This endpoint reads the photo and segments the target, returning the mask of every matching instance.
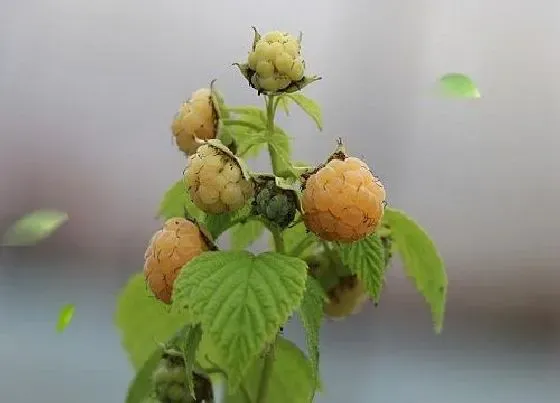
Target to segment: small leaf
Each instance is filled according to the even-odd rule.
[[[419,292],[423,295],[430,307],[436,332],[441,332],[445,311],[446,297],[448,281],[443,261],[436,247],[425,230],[405,213],[399,210],[387,208],[384,215],[385,220],[391,229],[393,242],[403,262],[405,272],[414,283]]]
[[[261,237],[264,231],[265,227],[262,221],[256,220],[249,220],[249,221],[235,225],[231,231],[231,249],[236,250],[243,250],[249,247],[257,240]]]
[[[318,129],[321,130],[323,129],[322,114],[321,108],[317,102],[307,97],[303,94],[299,92],[287,94],[284,96],[287,97],[296,103],[307,115],[313,119],[316,124]]]
[[[445,95],[453,97],[466,98],[480,98],[481,95],[474,82],[466,75],[459,73],[448,73],[441,77],[439,81],[441,89]]]
[[[37,210],[24,216],[14,223],[4,234],[3,241],[3,246],[28,246],[33,245],[49,237],[68,220],[68,215],[62,212],[51,210]]]
[[[202,332],[199,324],[194,326],[186,326],[184,330],[184,342],[182,350],[185,363],[185,368],[187,388],[191,392],[191,396],[196,400],[193,376],[193,372],[196,367],[196,360],[198,348],[202,338]]]
[[[371,235],[353,243],[338,244],[338,248],[343,265],[345,266],[362,281],[368,293],[374,301],[378,302],[383,284],[385,267],[385,254],[383,245],[380,238],[375,234]]]
[[[156,348],[138,371],[129,385],[125,402],[128,403],[144,403],[145,400],[149,398],[153,391],[153,383],[152,376],[160,361],[162,356],[162,348]]]
[[[312,277],[308,276],[307,280],[306,289],[302,303],[299,309],[299,313],[306,333],[306,343],[314,374],[315,389],[317,386],[317,382],[319,378],[320,362],[320,330],[324,315],[324,302],[327,297],[320,283]]]
[[[305,354],[293,343],[279,336],[274,350],[275,358],[270,375],[268,392],[266,398],[266,403],[309,403],[313,397],[315,389],[313,385],[313,374],[311,366]],[[263,372],[264,360],[259,359],[251,365],[242,383],[242,387],[235,392],[229,394],[225,403],[256,403],[260,381]]]
[[[252,361],[262,352],[266,345],[274,340],[279,329],[301,303],[305,289],[307,266],[303,260],[272,252],[255,255],[246,251],[218,251],[204,253],[191,260],[181,271],[175,282],[173,308],[178,309],[187,308],[192,315],[194,321],[201,324],[203,334],[214,342],[220,352],[228,378],[228,383],[232,392],[238,387]]]
[[[187,190],[183,180],[178,181],[169,188],[164,195],[158,210],[157,216],[165,220],[176,217],[182,217],[192,219],[199,221],[204,217],[204,213],[194,205]],[[185,217],[186,214],[189,217]]]
[[[75,304],[67,304],[62,306],[59,312],[56,328],[58,333],[62,333],[72,321],[75,310]]]
[[[135,369],[139,369],[157,347],[157,342],[164,342],[170,338],[188,321],[188,317],[184,312],[180,314],[171,312],[168,306],[158,301],[147,288],[143,273],[132,275],[118,296],[115,317],[115,322],[120,331],[121,342],[129,358]]]

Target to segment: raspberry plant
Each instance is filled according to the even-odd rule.
[[[264,108],[228,105],[213,83],[194,92],[172,121],[172,130],[178,148],[186,155],[186,167],[181,178],[165,193],[158,214],[165,223],[153,236],[146,250],[144,270],[131,278],[119,297],[116,318],[126,351],[137,372],[128,390],[126,402],[310,403],[319,391],[328,394],[329,386],[320,384],[319,333],[325,318],[341,319],[358,312],[369,299],[378,303],[394,251],[400,256],[404,269],[430,307],[436,333],[442,330],[447,284],[443,262],[426,232],[402,211],[387,205],[385,188],[366,163],[349,154],[341,140],[319,167],[293,163],[291,156],[292,140],[274,119],[279,108],[301,107],[323,129],[319,105],[300,91],[321,78],[306,75],[300,37],[275,31],[262,36],[256,31],[246,62],[236,64],[249,86],[264,100]],[[306,331],[306,352],[301,350],[283,336],[283,326],[294,316],[299,318]],[[244,160],[266,150],[270,155],[272,173],[253,173]],[[256,254],[246,250],[266,232],[271,236],[271,250]],[[230,249],[219,249],[216,242],[227,232],[230,237]]]

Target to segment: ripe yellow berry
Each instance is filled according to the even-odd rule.
[[[213,145],[206,144],[199,147],[196,153],[189,157],[189,164],[183,176],[190,195],[195,205],[207,213],[216,214],[235,211],[244,206],[253,194],[253,186],[251,182],[244,178],[240,167],[233,157]]]
[[[212,100],[210,89],[203,88],[193,92],[190,99],[181,106],[172,123],[171,129],[177,145],[179,149],[188,155],[193,154],[200,144],[201,140],[206,140],[216,138],[217,134],[218,115]]]
[[[167,304],[171,303],[173,284],[182,267],[195,257],[209,249],[206,239],[196,224],[183,218],[173,218],[166,221],[162,228],[155,233],[151,239],[145,253],[144,274],[147,285],[157,299]]]
[[[364,286],[362,282],[355,276],[348,276],[340,279],[339,283],[327,292],[329,300],[324,306],[324,311],[326,315],[332,319],[340,319],[359,313],[369,298]]]
[[[364,162],[354,157],[340,156],[331,160],[305,181],[302,197],[303,216],[306,227],[320,238],[328,241],[353,242],[364,238],[376,229],[383,215],[386,195],[383,185]]]
[[[269,92],[280,92],[288,88],[292,83],[301,81],[304,77],[304,64],[301,55],[301,49],[300,44],[297,39],[292,35],[277,31],[273,31],[262,36],[256,43],[253,49],[248,55],[247,64],[252,73],[248,77],[252,86],[260,91]]]

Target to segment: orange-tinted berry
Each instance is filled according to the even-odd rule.
[[[167,304],[171,303],[173,284],[182,267],[195,257],[209,249],[206,239],[196,224],[183,218],[171,218],[165,222],[164,226],[154,234],[150,241],[145,254],[144,273],[147,285],[156,298]]]
[[[321,238],[328,241],[353,242],[364,238],[376,229],[383,215],[386,195],[383,185],[364,162],[354,157],[347,157],[343,159],[334,158],[306,180],[302,196],[302,205],[304,212],[304,221],[307,228]]]

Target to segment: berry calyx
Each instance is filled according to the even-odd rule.
[[[358,241],[375,231],[383,216],[386,195],[384,187],[380,181],[370,170],[367,164],[355,157],[348,157],[341,145],[326,163],[311,174],[305,175],[302,196],[303,217],[306,228],[324,240],[346,243]]]
[[[218,109],[214,102],[211,88],[202,88],[192,93],[190,99],[186,102],[182,104],[174,118],[171,127],[177,147],[187,155],[193,154],[203,141],[216,138],[218,133],[218,126],[219,120]]]
[[[216,143],[201,145],[193,155],[189,157],[189,162],[184,174],[184,180],[192,200],[194,204],[204,212],[212,214],[218,214],[235,211],[244,206],[253,195],[253,185],[244,173],[239,161],[225,146],[221,146]]]
[[[211,248],[208,239],[195,223],[177,216],[166,221],[161,229],[152,236],[145,253],[144,274],[147,285],[157,299],[167,304],[171,303],[173,287],[174,282],[183,266],[195,257]]]

